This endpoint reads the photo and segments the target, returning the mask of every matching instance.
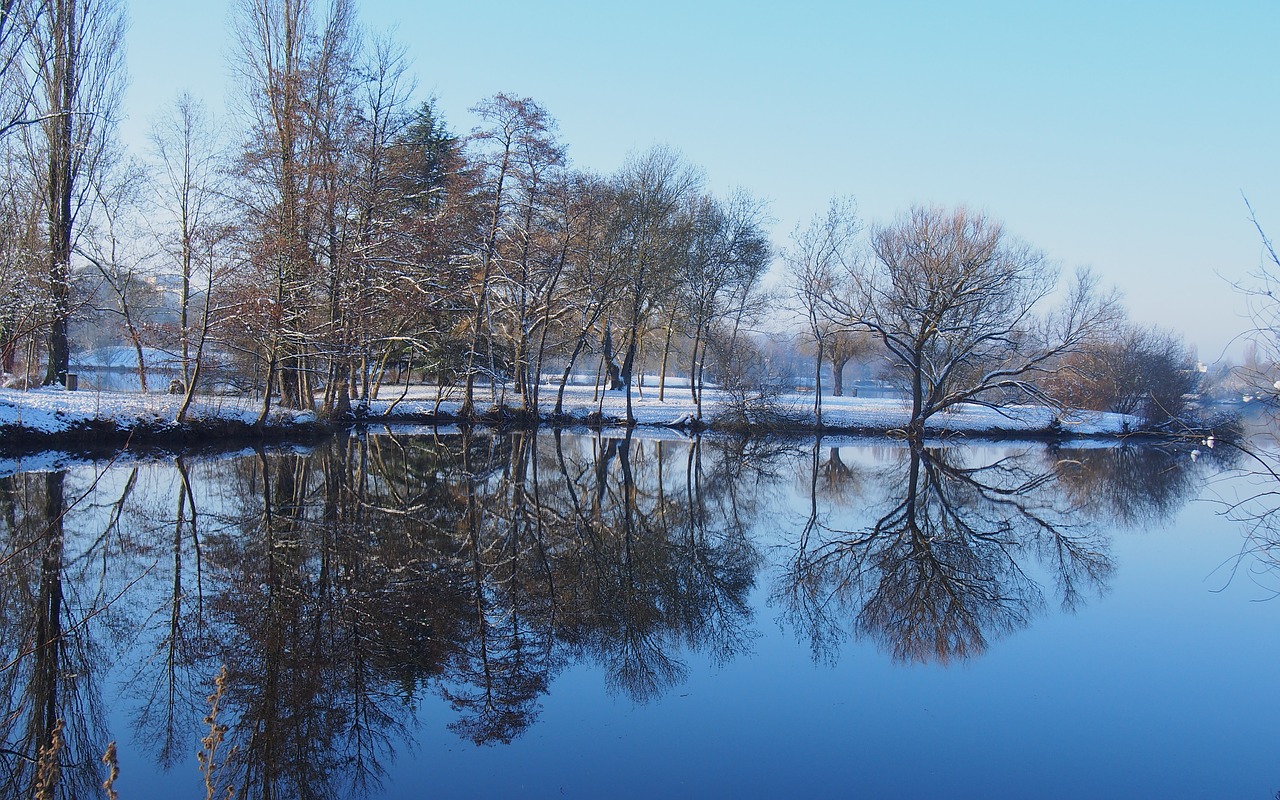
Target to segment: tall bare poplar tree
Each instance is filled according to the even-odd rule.
[[[123,57],[124,15],[116,0],[50,0],[31,10],[29,62],[34,85],[33,102],[39,122],[39,136],[34,148],[46,169],[44,191],[46,205],[48,284],[51,307],[45,384],[65,383],[69,360],[68,324],[71,311],[71,259],[78,217],[92,196],[92,179],[103,170],[111,150],[124,82]]]

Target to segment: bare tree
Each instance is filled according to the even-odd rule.
[[[1162,425],[1184,419],[1188,396],[1196,391],[1201,377],[1194,353],[1178,334],[1155,327],[1126,324],[1092,342],[1066,358],[1047,386],[1054,396],[1072,406],[1141,416],[1148,425]]]
[[[33,174],[22,144],[16,136],[0,140],[3,172],[0,176],[0,373],[11,374],[16,385],[30,386],[35,380],[37,339],[51,314],[48,294],[44,290],[43,275],[47,275],[47,261],[42,227],[43,197],[39,176]],[[19,355],[23,355],[23,376],[17,376]]]
[[[386,36],[372,41],[360,70],[363,80],[354,93],[351,109],[328,115],[326,139],[333,145],[326,148],[324,228],[328,269],[328,348],[330,355],[323,409],[332,417],[348,415],[353,392],[367,401],[370,386],[369,365],[373,340],[388,333],[378,310],[377,265],[386,258],[406,255],[389,234],[397,200],[393,162],[394,143],[413,118],[405,110],[412,84],[408,77],[405,48]]]
[[[491,381],[497,378],[493,338],[492,294],[494,278],[500,267],[499,259],[510,249],[500,246],[517,231],[520,223],[530,221],[538,193],[542,191],[542,172],[563,160],[562,150],[554,139],[555,121],[543,107],[530,98],[519,98],[500,93],[472,108],[484,123],[471,134],[469,145],[483,178],[480,189],[485,210],[485,221],[481,241],[473,252],[474,270],[472,297],[471,346],[467,354],[465,392],[461,411],[464,416],[474,413],[474,382],[480,369],[476,363],[486,364]],[[527,268],[528,250],[517,246],[515,258]]]
[[[677,276],[676,296],[684,301],[685,323],[692,341],[690,357],[690,386],[698,420],[702,417],[702,392],[708,347],[716,326],[722,323],[729,329],[723,343],[731,355],[736,350],[742,321],[748,310],[749,300],[769,263],[771,250],[763,229],[764,205],[744,192],[738,192],[726,203],[709,196],[693,197],[688,214],[688,233]]]
[[[123,71],[124,14],[115,0],[53,0],[27,11],[37,16],[27,21],[31,29],[30,68],[36,87],[34,102],[40,125],[35,151],[41,153],[46,170],[45,180],[48,281],[52,305],[45,384],[65,383],[69,360],[68,323],[70,314],[71,258],[81,212],[93,199],[92,181],[110,160],[124,78]]]
[[[617,264],[616,233],[619,217],[619,192],[612,182],[597,176],[578,173],[574,180],[572,209],[564,218],[573,222],[572,245],[565,249],[568,292],[564,325],[566,337],[572,344],[561,378],[553,416],[562,415],[565,390],[577,361],[593,342],[606,340],[607,320],[610,314],[616,313],[623,276]]]
[[[146,254],[138,253],[130,244],[140,240],[138,218],[140,196],[145,176],[140,164],[131,160],[121,160],[92,180],[97,210],[94,223],[75,249],[75,253],[93,266],[109,296],[109,304],[95,309],[118,317],[129,343],[133,346],[140,389],[145,394],[148,390],[146,358],[144,354],[150,313],[158,306],[155,292],[145,279],[144,265],[148,258]]]
[[[1236,289],[1243,294],[1247,302],[1251,329],[1244,334],[1247,344],[1245,362],[1238,371],[1243,382],[1254,390],[1257,396],[1270,402],[1273,408],[1280,405],[1280,344],[1280,304],[1276,301],[1280,293],[1280,255],[1258,219],[1247,198],[1245,202],[1262,246],[1262,262],[1247,284],[1237,284]]]
[[[213,124],[202,103],[185,92],[177,97],[169,111],[155,122],[150,135],[157,176],[153,183],[157,204],[167,213],[166,225],[154,231],[181,278],[179,303],[178,348],[184,389],[189,394],[197,380],[200,369],[199,355],[202,350],[195,340],[203,341],[207,328],[201,324],[197,333],[193,298],[199,294],[196,282],[200,272],[213,269],[203,256],[208,252],[204,244],[222,223],[218,219],[224,193],[218,138]],[[207,290],[203,295],[206,307],[211,300]]]
[[[837,397],[844,396],[844,373],[846,365],[851,361],[862,360],[875,351],[876,344],[872,336],[864,331],[853,331],[845,330],[833,325],[827,325],[822,336],[824,342],[826,355],[832,371],[832,394]]]
[[[315,290],[329,285],[328,277],[338,268],[339,251],[334,229],[336,150],[345,146],[339,118],[346,112],[354,61],[354,18],[349,0],[333,0],[322,10],[311,0],[241,0],[238,11],[239,70],[245,82],[245,108],[249,129],[243,164],[248,179],[244,201],[252,216],[259,267],[263,274],[264,301],[273,307],[267,352],[267,377],[262,416],[268,411],[272,386],[278,382],[282,405],[295,408],[312,408],[314,383],[309,370],[316,312],[324,303]]]
[[[515,200],[504,257],[500,259],[503,275],[504,324],[516,390],[521,396],[523,410],[535,413],[537,374],[534,370],[532,349],[535,329],[543,318],[544,297],[557,283],[562,267],[557,241],[564,241],[557,234],[560,221],[557,217],[556,186],[565,182],[565,149],[554,137],[555,125],[551,122],[542,136],[523,136],[518,139],[513,155]]]
[[[617,223],[613,242],[620,275],[622,334],[625,342],[623,360],[617,375],[617,384],[626,391],[627,424],[636,423],[632,408],[632,376],[644,327],[657,300],[675,286],[682,242],[679,214],[686,203],[701,191],[703,178],[700,172],[687,164],[677,152],[665,147],[656,147],[643,154],[631,157],[615,179],[619,198]],[[607,362],[612,348],[605,346]],[[612,339],[606,331],[606,344]]]
[[[1058,309],[1042,316],[1039,312],[1057,286],[1058,270],[1041,252],[1008,237],[999,223],[963,208],[952,210],[916,207],[891,224],[874,228],[871,239],[872,258],[856,263],[842,276],[850,289],[846,297],[830,292],[825,300],[844,327],[871,332],[883,343],[908,384],[912,407],[907,434],[920,436],[930,416],[963,402],[998,407],[1017,397],[1052,403],[1041,383],[1057,359],[1080,348],[1101,328],[1113,322],[1119,309],[1114,295],[1100,296],[1089,273],[1079,273]]]
[[[782,253],[789,291],[803,316],[815,351],[814,374],[814,407],[817,424],[822,425],[822,391],[821,372],[828,339],[837,327],[832,324],[831,305],[839,289],[847,288],[840,284],[841,276],[854,271],[858,264],[857,239],[862,229],[853,198],[832,198],[825,214],[816,216],[803,226],[797,226],[790,236],[791,245]]]

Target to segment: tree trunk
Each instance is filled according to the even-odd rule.
[[[47,91],[49,112],[55,115],[46,125],[48,149],[48,211],[49,279],[52,307],[52,314],[48,344],[48,361],[44,384],[65,384],[69,365],[68,319],[70,311],[69,295],[72,240],[73,174],[76,155],[73,151],[73,121],[80,66],[76,59],[77,46],[73,38],[77,27],[75,2],[57,2],[46,13],[52,14],[53,64]]]
[[[564,371],[557,394],[557,399],[554,411],[554,416],[560,416],[563,412],[563,403],[566,386],[578,357],[585,346],[586,339],[585,334],[579,337],[574,350]]]
[[[817,351],[815,358],[815,384],[814,388],[815,400],[814,408],[815,412],[816,425],[820,427],[822,424],[822,404],[821,400],[822,396],[821,373],[824,350],[824,343],[821,337],[817,337],[816,344]]]
[[[843,396],[843,372],[848,360],[847,358],[838,358],[832,357],[831,362],[833,373],[833,395],[839,397]]]
[[[668,359],[671,347],[673,337],[675,313],[674,303],[667,322],[661,369],[659,388],[659,402],[664,401],[665,389],[665,383],[667,371]]]

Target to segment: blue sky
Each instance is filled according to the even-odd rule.
[[[1209,361],[1247,326],[1242,298],[1229,286],[1257,269],[1262,255],[1241,195],[1246,194],[1276,238],[1280,238],[1280,2],[982,3],[931,2],[766,4],[659,0],[638,4],[554,1],[471,4],[364,0],[359,17],[371,30],[393,29],[409,49],[421,97],[434,93],[451,128],[463,134],[474,124],[467,108],[498,91],[532,97],[551,111],[576,165],[608,174],[630,151],[669,143],[702,168],[717,192],[740,186],[769,201],[779,244],[796,224],[823,209],[832,194],[854,195],[866,220],[884,222],[914,203],[971,206],[985,211],[1068,267],[1087,265],[1121,290],[1134,319],[1180,329]],[[231,88],[226,56],[232,46],[227,0],[188,4],[133,0],[128,48],[131,79],[124,136],[141,148],[149,119],[184,88],[220,110]]]

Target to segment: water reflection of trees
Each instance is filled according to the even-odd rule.
[[[1239,552],[1218,570],[1227,584],[1243,577],[1264,591],[1268,599],[1280,596],[1280,490],[1280,458],[1273,432],[1255,434],[1254,440],[1236,448],[1238,469],[1215,487],[1214,498],[1222,515],[1240,526],[1242,537]]]
[[[3,521],[0,593],[0,692],[0,738],[0,797],[32,796],[39,790],[50,796],[89,796],[101,782],[97,769],[106,744],[100,721],[102,710],[98,687],[99,660],[94,650],[95,639],[86,633],[87,622],[102,611],[102,582],[96,579],[90,558],[95,553],[79,549],[80,539],[69,541],[66,474],[57,471],[0,478],[0,517]]]
[[[220,783],[246,794],[318,797],[363,795],[377,788],[391,753],[418,722],[416,700],[432,693],[448,701],[445,726],[478,744],[511,741],[533,725],[552,680],[570,663],[595,663],[610,690],[641,703],[683,681],[690,651],[722,663],[751,647],[754,627],[748,600],[762,563],[750,531],[772,515],[783,473],[801,464],[809,520],[778,593],[822,653],[852,634],[871,637],[901,660],[945,660],[979,653],[993,638],[1026,624],[1050,594],[1069,608],[1105,587],[1111,564],[1092,513],[1137,522],[1172,512],[1188,484],[1187,459],[1156,460],[1116,450],[1038,450],[981,463],[968,451],[885,446],[872,466],[839,447],[815,446],[805,460],[763,441],[677,441],[540,432],[508,436],[372,434],[339,439],[312,453],[287,451],[0,477],[0,634],[3,644],[0,795],[30,795],[39,752],[58,736],[61,794],[89,794],[102,780],[107,723],[100,688],[107,672],[122,677],[137,741],[161,765],[200,780],[190,756],[200,748],[214,675],[226,667],[217,723],[228,727],[216,774]]]
[[[1204,451],[1184,446],[1146,446],[1059,448],[1049,451],[1056,488],[1069,496],[1070,502],[1091,518],[1126,527],[1147,528],[1168,521],[1198,489],[1205,478],[1205,464],[1218,469],[1230,463],[1233,453],[1221,449]]]
[[[1048,591],[1065,610],[1075,609],[1085,598],[1105,591],[1112,568],[1108,533],[1097,522],[1137,524],[1170,515],[1185,499],[1195,475],[1189,459],[1146,448],[1103,448],[1012,453],[993,460],[975,462],[975,450],[929,447],[913,441],[902,446],[903,461],[868,471],[843,464],[835,447],[824,457],[816,444],[810,462],[810,513],[777,592],[787,614],[821,657],[831,657],[849,634],[870,638],[902,662],[946,662],[982,654],[994,639],[1024,626],[1046,605]],[[865,484],[885,498],[863,526],[847,529],[833,522],[832,508],[848,505]]]
[[[305,797],[354,796],[377,788],[390,752],[416,722],[414,698],[438,692],[455,710],[448,727],[474,743],[509,742],[533,724],[551,680],[570,662],[598,662],[611,689],[647,701],[683,678],[683,652],[701,651],[725,660],[749,646],[748,601],[760,559],[747,534],[765,474],[743,465],[749,446],[542,434],[409,438],[390,434],[346,437],[314,453],[259,452],[245,457],[109,470],[103,485],[67,500],[62,472],[0,479],[0,506],[6,547],[0,574],[4,644],[3,795],[28,794],[37,755],[62,719],[61,786],[71,796],[101,784],[104,712],[92,691],[99,673],[114,666],[126,678],[139,740],[165,768],[187,768],[203,734],[213,676],[226,667],[217,723],[229,726],[216,772],[221,790]]]

